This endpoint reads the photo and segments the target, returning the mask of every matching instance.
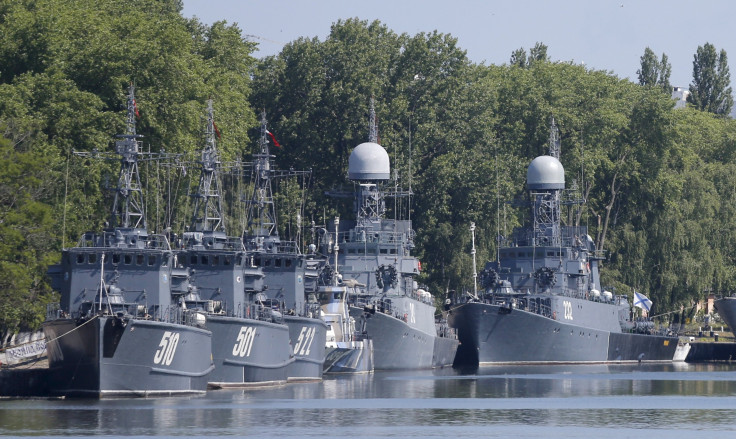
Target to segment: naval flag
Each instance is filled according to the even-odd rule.
[[[635,291],[634,292],[634,306],[640,308],[649,312],[652,304],[652,301],[649,299],[644,295]]]
[[[278,141],[277,141],[275,137],[270,131],[266,130],[266,132],[271,138],[273,142],[276,147],[281,147],[281,146]]]

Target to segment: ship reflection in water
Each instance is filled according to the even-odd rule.
[[[355,437],[582,437],[617,438],[647,435],[672,438],[696,437],[731,438],[736,430],[736,364],[665,364],[534,366],[492,366],[466,371],[447,368],[433,371],[387,372],[330,378],[320,383],[300,383],[265,389],[209,391],[205,396],[186,398],[126,399],[0,400],[0,435],[86,436],[94,435],[143,436],[193,436],[309,437],[328,438]]]

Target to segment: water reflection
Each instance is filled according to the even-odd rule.
[[[683,437],[687,434],[707,431],[709,437],[730,437],[736,429],[732,421],[736,413],[736,366],[724,364],[675,365],[483,367],[472,371],[448,369],[420,372],[396,372],[328,378],[322,383],[297,384],[265,389],[212,391],[201,397],[181,398],[85,400],[0,400],[0,435],[25,435],[218,436],[339,437],[503,437],[508,435],[527,437],[615,437],[639,436],[655,428],[658,436]]]

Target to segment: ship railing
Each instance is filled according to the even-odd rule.
[[[338,233],[338,243],[343,243],[347,242],[373,244],[377,243],[388,244],[402,244],[406,241],[404,233],[398,232],[392,232],[377,230],[371,228],[359,226],[349,231]]]
[[[57,302],[53,303],[48,303],[46,309],[46,320],[49,321],[64,318],[66,317],[66,313],[61,310],[60,303]]]
[[[267,253],[279,253],[297,255],[301,254],[298,246],[295,241],[266,241],[260,244],[257,240],[251,239],[244,243],[244,247],[246,251],[257,252],[263,251]]]
[[[560,230],[560,241],[559,246],[575,248],[584,247],[587,249],[587,240],[584,238],[588,235],[588,230],[587,226],[563,226]],[[524,228],[514,230],[510,237],[501,239],[501,246],[532,246],[535,241],[535,231]],[[592,256],[597,259],[603,259],[605,255],[604,250],[594,250]]]
[[[222,243],[224,250],[237,251],[244,251],[245,247],[243,243],[242,238],[238,237],[227,237]]]
[[[554,318],[555,316],[549,299],[534,297],[526,297],[522,295],[496,295],[491,294],[482,296],[481,302],[509,309],[517,309],[550,318]],[[470,301],[473,300],[471,296]]]
[[[115,231],[108,230],[101,233],[97,232],[87,232],[82,235],[78,241],[77,247],[82,248],[126,248],[149,249],[169,251],[171,250],[170,244],[166,236],[162,234],[141,235],[137,235],[135,242],[129,241],[119,241],[118,236]]]
[[[161,310],[160,320],[165,322],[197,327],[204,327],[206,323],[206,318],[205,313],[200,310],[188,310],[175,305],[171,305]]]

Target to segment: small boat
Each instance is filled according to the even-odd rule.
[[[326,358],[324,366],[324,373],[372,373],[374,369],[372,340],[368,337],[366,329],[366,314],[359,317],[358,322],[350,315],[349,298],[349,290],[354,296],[356,287],[366,287],[353,279],[343,279],[341,274],[328,266],[323,270],[323,274],[327,279],[326,285],[319,287],[319,299],[321,304],[322,318],[328,325],[326,344]],[[336,218],[336,223],[340,221]],[[337,261],[334,266],[338,266]]]

